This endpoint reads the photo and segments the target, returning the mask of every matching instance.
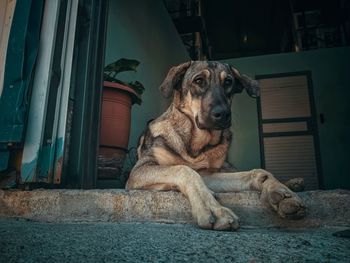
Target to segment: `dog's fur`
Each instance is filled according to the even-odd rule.
[[[164,96],[168,98],[173,96],[173,101],[165,113],[150,123],[139,141],[138,152],[138,160],[130,175],[126,188],[132,189],[175,190],[181,191],[188,199],[191,205],[192,213],[200,228],[222,230],[234,230],[239,227],[238,218],[231,210],[220,205],[214,196],[212,192],[229,192],[243,190],[256,190],[261,191],[261,200],[269,205],[282,217],[301,217],[305,215],[306,207],[299,197],[265,170],[257,169],[245,172],[229,172],[223,169],[231,139],[231,103],[234,95],[241,92],[245,89],[251,97],[260,95],[257,82],[240,73],[231,66],[217,62],[194,61],[184,63],[171,69],[160,88]]]

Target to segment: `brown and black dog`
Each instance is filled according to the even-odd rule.
[[[298,218],[305,215],[306,208],[302,200],[292,191],[276,179],[267,171],[259,169],[243,172],[227,172],[223,167],[231,140],[231,103],[234,95],[241,92],[245,89],[250,96],[258,96],[259,91],[257,82],[240,73],[231,66],[217,62],[199,61],[191,61],[171,68],[160,88],[165,98],[173,96],[173,100],[166,112],[156,119],[150,122],[147,129],[140,139],[138,149],[138,160],[129,177],[126,188],[134,189],[173,190],[181,191],[189,200],[193,215],[200,228],[220,230],[236,230],[239,226],[238,217],[229,209],[220,205],[214,196],[212,192],[230,192],[244,190],[256,190],[261,192],[261,200],[269,205],[282,217]]]

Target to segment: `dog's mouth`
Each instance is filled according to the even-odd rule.
[[[195,121],[196,125],[199,129],[206,130],[223,130],[229,128],[231,125],[231,118],[228,119],[223,122],[214,122],[209,120],[204,122],[201,122],[199,119],[198,114],[195,118]]]

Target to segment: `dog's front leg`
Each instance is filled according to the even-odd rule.
[[[281,217],[298,218],[305,216],[306,212],[306,206],[299,196],[277,180],[272,174],[262,169],[255,169],[250,171],[233,173],[214,173],[210,175],[205,174],[201,175],[207,187],[215,192],[230,192],[246,190],[256,190],[261,192],[261,200],[265,203],[269,204]]]
[[[176,189],[182,192],[188,199],[190,203],[193,217],[195,218],[199,226],[204,229],[227,230],[235,230],[239,227],[238,218],[231,210],[225,207],[221,206],[204,183],[200,175],[195,171],[189,167],[184,165],[168,166],[151,165],[145,164],[140,166],[136,166],[131,173],[131,174],[126,186],[127,189]]]

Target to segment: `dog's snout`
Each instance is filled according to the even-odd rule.
[[[211,118],[216,122],[226,122],[230,120],[231,116],[231,112],[229,108],[227,107],[221,106],[217,106],[213,108],[211,112]]]

